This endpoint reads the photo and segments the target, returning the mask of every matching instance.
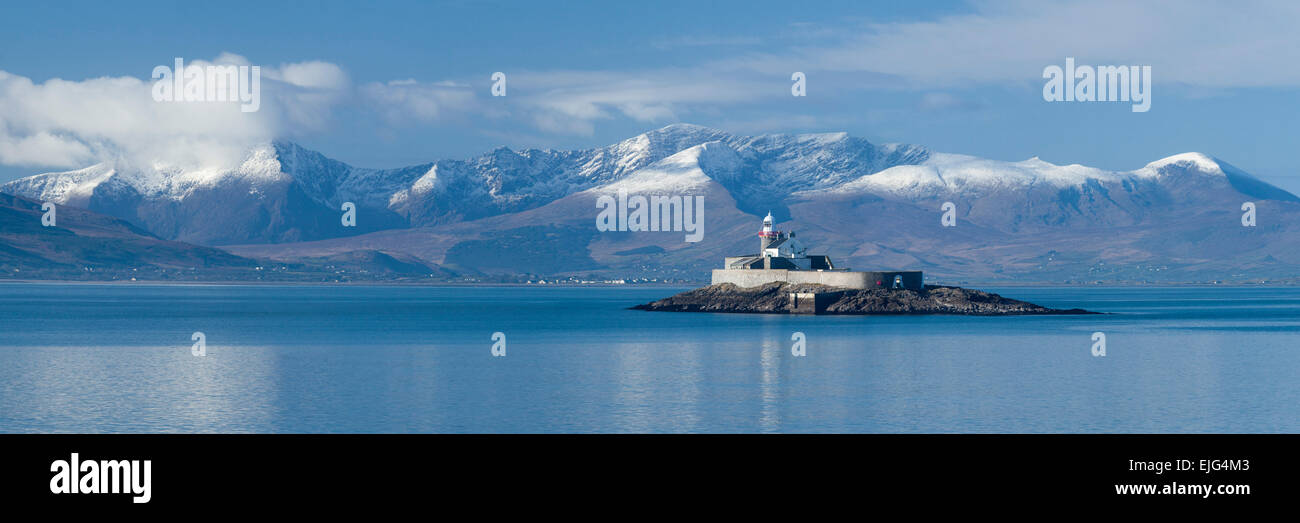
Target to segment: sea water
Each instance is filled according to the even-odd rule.
[[[475,287],[198,285],[0,283],[0,432],[566,432],[1247,432],[1300,432],[1300,289],[1243,287],[984,288],[1049,307],[1089,309],[1105,315],[988,317],[942,316],[805,316],[653,312],[627,309],[684,289],[640,286],[578,287],[524,286]],[[795,333],[803,333],[804,356],[792,355]],[[1095,332],[1105,335],[1105,356],[1097,352]],[[193,337],[203,333],[202,356]]]

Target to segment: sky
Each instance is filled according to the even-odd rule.
[[[237,2],[77,2],[5,3],[0,9],[0,181],[108,161],[157,166],[210,167],[227,165],[256,143],[283,138],[360,167],[395,167],[478,155],[498,147],[575,149],[606,145],[670,123],[687,122],[744,134],[844,131],[873,141],[921,144],[935,150],[1012,161],[1038,157],[1049,162],[1128,171],[1173,154],[1196,151],[1217,157],[1278,186],[1300,194],[1296,155],[1300,129],[1300,37],[1300,2],[1159,1],[699,2]],[[179,57],[188,63],[252,65],[261,67],[261,107],[247,114],[231,103],[164,103],[151,99],[152,71]],[[1151,110],[1135,113],[1130,102],[1050,102],[1043,99],[1045,67],[1064,67],[1067,57],[1082,65],[1151,66]],[[792,73],[804,72],[806,96],[791,96]],[[505,73],[506,96],[491,96],[495,72]]]

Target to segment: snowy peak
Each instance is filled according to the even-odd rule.
[[[719,141],[705,143],[688,148],[658,162],[649,169],[670,170],[694,169],[703,172],[722,172],[733,171],[741,167],[741,160],[736,151],[724,143]]]
[[[652,142],[672,146],[676,144],[691,143],[697,144],[712,141],[729,139],[732,135],[724,131],[694,124],[684,123],[675,123],[642,134],[629,140]]]
[[[305,148],[293,142],[278,140],[270,144],[257,147],[245,165],[259,165],[265,169],[290,174],[315,174],[334,171],[337,167],[345,164],[330,159],[319,153]]]
[[[1013,191],[1023,195],[1028,190],[1048,188],[1069,191],[1088,186],[1139,187],[1155,183],[1167,186],[1171,199],[1189,195],[1187,185],[1191,183],[1204,187],[1230,187],[1244,194],[1262,198],[1292,200],[1293,195],[1259,180],[1221,160],[1199,153],[1186,153],[1159,160],[1133,171],[1112,171],[1075,164],[1057,165],[1035,157],[1019,162],[1007,162],[957,154],[931,153],[924,161],[911,165],[898,165],[820,190],[814,189],[810,191],[840,194],[870,193],[908,199],[985,195],[997,191]]]
[[[592,156],[591,162],[583,170],[591,172],[608,171],[608,178],[615,178],[663,159],[684,150],[706,142],[730,139],[731,135],[719,130],[691,124],[672,124],[659,129],[650,131],[607,147],[597,149]]]
[[[1167,172],[1174,171],[1185,172],[1193,170],[1213,174],[1224,174],[1218,159],[1198,152],[1189,152],[1171,156],[1157,160],[1146,165],[1145,168],[1160,172]]]
[[[84,207],[93,193],[94,189],[115,175],[117,171],[112,164],[105,162],[74,171],[41,174],[12,181],[0,187],[0,191],[44,202],[53,202],[58,204]]]
[[[283,178],[277,152],[269,143],[253,147],[235,169],[207,168],[184,169],[164,166],[123,167],[111,162],[105,162],[79,170],[40,174],[10,182],[0,187],[1,191],[43,201],[86,207],[90,198],[100,187],[111,187],[115,190],[129,189],[142,195],[180,200],[197,189],[216,185],[230,178],[274,182]]]
[[[714,141],[690,147],[612,183],[595,188],[590,192],[607,193],[624,190],[629,193],[646,194],[676,194],[680,195],[698,193],[716,178],[730,178],[744,165],[736,151],[722,142]]]
[[[1134,174],[1152,176],[1163,181],[1174,184],[1207,183],[1229,186],[1234,190],[1248,197],[1259,199],[1300,202],[1300,198],[1285,190],[1270,184],[1220,159],[1198,152],[1191,152],[1171,156],[1155,161],[1134,172]]]

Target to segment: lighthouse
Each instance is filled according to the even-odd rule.
[[[780,232],[773,229],[773,218],[769,210],[769,212],[763,221],[762,228],[758,235],[760,238],[760,255],[768,250],[773,241],[780,237]]]
[[[809,255],[793,231],[782,232],[774,228],[774,218],[770,211],[762,221],[762,227],[758,234],[760,241],[760,250],[755,254],[724,257],[723,269],[713,269],[712,274],[712,284],[730,283],[742,287],[754,287],[772,283],[818,284],[833,287],[857,289],[901,289],[920,290],[924,288],[922,271],[851,271],[845,268],[836,268],[828,255]]]

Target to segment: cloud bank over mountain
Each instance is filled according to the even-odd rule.
[[[236,102],[195,102],[173,103],[155,101],[151,92],[153,81],[127,76],[72,81],[55,78],[40,83],[0,70],[0,157],[0,163],[27,166],[73,167],[108,161],[122,168],[153,169],[227,169],[233,167],[254,144],[266,142],[291,130],[326,126],[330,110],[350,91],[350,81],[338,65],[314,61],[261,68],[261,85],[265,102],[257,112],[242,112]],[[187,61],[186,66],[250,65],[244,57],[225,53],[212,61]]]
[[[667,34],[648,45],[657,49],[720,49],[681,64],[588,69],[542,64],[507,71],[510,95],[496,100],[489,93],[489,68],[476,77],[431,75],[427,78],[370,78],[355,82],[341,64],[322,59],[266,65],[228,52],[209,60],[188,59],[192,65],[226,64],[262,66],[265,104],[257,113],[240,113],[227,103],[155,103],[148,95],[151,82],[144,71],[81,80],[57,78],[40,81],[0,69],[0,165],[67,169],[110,160],[141,166],[231,168],[252,144],[318,132],[337,133],[357,125],[335,126],[339,112],[397,133],[414,128],[509,122],[514,131],[592,137],[598,125],[628,122],[641,126],[715,116],[726,108],[766,107],[767,119],[760,125],[754,115],[729,117],[732,129],[841,126],[832,113],[811,113],[788,103],[791,71],[807,72],[814,96],[838,99],[863,93],[907,89],[920,91],[919,111],[967,111],[987,105],[976,96],[946,91],[967,91],[972,85],[1033,86],[1043,67],[1071,56],[1085,63],[1151,64],[1162,90],[1174,86],[1205,90],[1266,87],[1300,88],[1300,70],[1275,65],[1300,61],[1300,44],[1290,31],[1300,20],[1300,7],[1293,3],[1131,2],[1107,0],[1047,5],[1039,2],[977,3],[963,10],[919,20],[851,21],[839,26],[800,27],[805,36],[793,45],[762,45],[773,36]]]

